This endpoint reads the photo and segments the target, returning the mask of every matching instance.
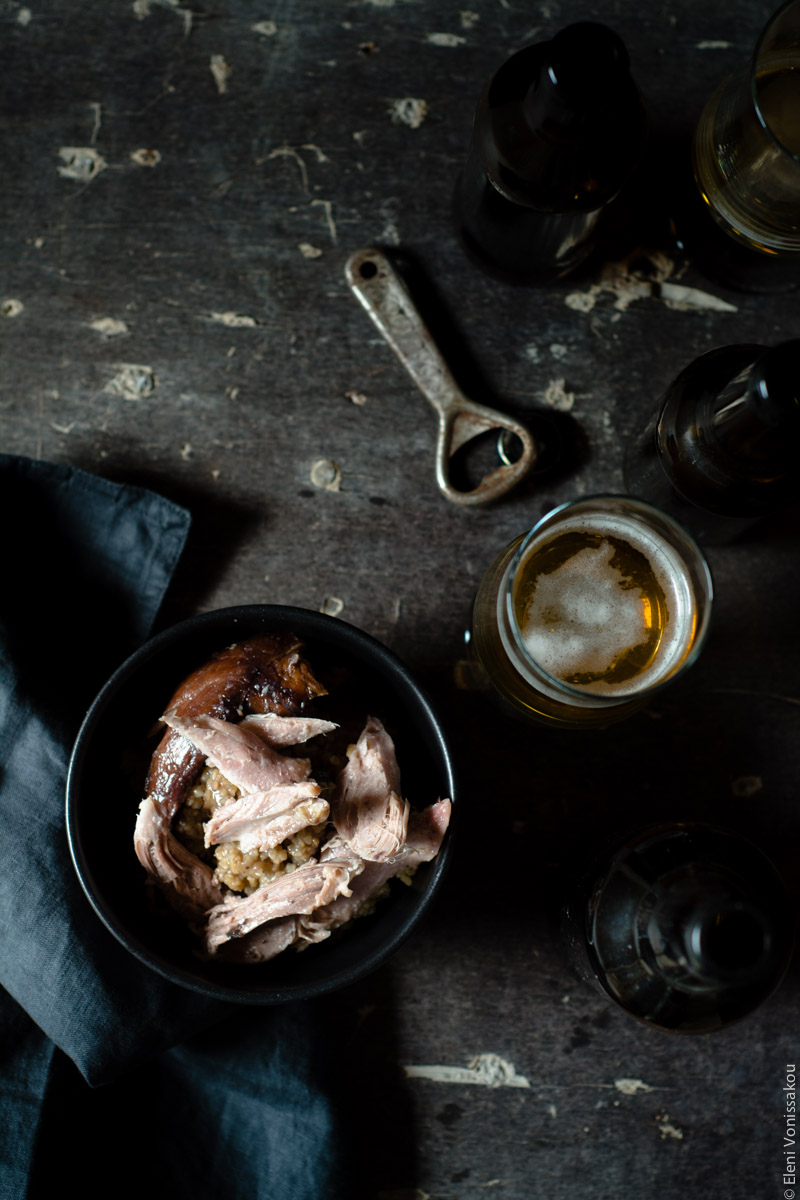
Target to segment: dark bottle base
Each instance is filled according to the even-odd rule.
[[[621,847],[596,855],[574,882],[562,914],[561,931],[575,974],[645,1025],[669,1033],[697,1034],[718,1031],[749,1015],[772,994],[786,972],[794,944],[794,920],[785,888],[775,868],[754,845],[729,831],[691,822],[659,826],[633,834]]]

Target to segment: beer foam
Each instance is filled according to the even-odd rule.
[[[531,545],[520,570],[523,576],[535,583],[522,617],[520,633],[529,655],[549,674],[589,693],[630,694],[651,686],[670,673],[690,648],[693,632],[693,593],[681,558],[665,540],[638,521],[626,515],[598,514],[591,516],[575,516],[546,531]],[[657,617],[652,599],[639,586],[632,586],[628,573],[612,561],[621,543],[643,555],[666,604],[668,615],[660,641],[652,626]],[[592,533],[602,539],[597,544],[583,546],[561,563],[543,569],[536,558],[566,532]],[[631,678],[614,679],[609,672],[620,656],[641,647],[645,658],[642,669]],[[653,641],[651,661],[647,661],[647,641]],[[578,683],[577,676],[599,676]]]
[[[624,590],[620,587],[621,575],[610,563],[616,548],[605,539],[597,548],[583,548],[559,569],[538,579],[534,595],[526,611],[523,638],[531,654],[549,673],[564,679],[578,672],[603,672],[625,650],[646,644],[651,630],[645,618],[645,608],[639,590]]]

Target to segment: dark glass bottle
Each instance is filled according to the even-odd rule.
[[[716,827],[691,823],[665,825],[636,834],[586,878],[566,907],[563,927],[574,965],[582,979],[603,990],[628,1013],[654,1027],[673,1032],[698,1033],[720,1029],[750,1013],[776,989],[788,965],[795,939],[791,908],[782,880],[771,862],[750,841]]]
[[[686,150],[683,154],[673,153],[674,162],[665,164],[665,179],[671,175],[668,224],[676,247],[688,256],[702,274],[724,286],[737,291],[758,294],[794,292],[800,285],[800,259],[796,256],[783,257],[758,251],[746,242],[725,231],[714,218],[707,202],[698,188],[692,169],[691,155]]]
[[[583,22],[565,28],[550,41],[534,44],[513,55],[489,81],[477,105],[471,149],[456,191],[456,217],[466,246],[499,274],[529,282],[547,282],[575,268],[592,250],[594,230],[602,209],[617,195],[639,158],[645,141],[646,119],[643,102],[630,73],[627,51],[619,37],[602,24]]]
[[[718,348],[697,358],[670,385],[653,420],[625,456],[626,490],[673,514],[702,541],[723,542],[797,497],[800,474],[800,339],[769,348],[755,343]]]

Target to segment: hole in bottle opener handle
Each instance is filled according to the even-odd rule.
[[[348,260],[345,270],[348,283],[375,325],[439,416],[436,455],[436,477],[439,488],[448,500],[459,505],[476,505],[489,502],[508,492],[528,473],[536,458],[536,444],[527,428],[496,410],[469,400],[459,388],[419,314],[404,282],[384,254],[374,248],[356,251]],[[499,466],[485,475],[474,489],[465,492],[453,486],[450,476],[450,460],[455,453],[472,439],[491,430],[513,434],[521,444],[520,457],[512,463],[503,455]]]

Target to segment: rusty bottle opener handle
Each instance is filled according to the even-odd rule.
[[[532,435],[524,426],[499,412],[469,400],[458,386],[426,328],[403,280],[384,254],[375,249],[362,249],[351,255],[346,264],[346,277],[351,288],[385,339],[438,415],[438,431],[436,453],[436,475],[438,486],[448,500],[461,505],[477,505],[494,500],[515,486],[531,468],[536,456],[536,447]],[[462,491],[454,487],[449,478],[449,460],[455,452],[473,438],[491,430],[506,431],[520,438],[523,452],[516,462],[501,465],[487,474],[473,491]]]

